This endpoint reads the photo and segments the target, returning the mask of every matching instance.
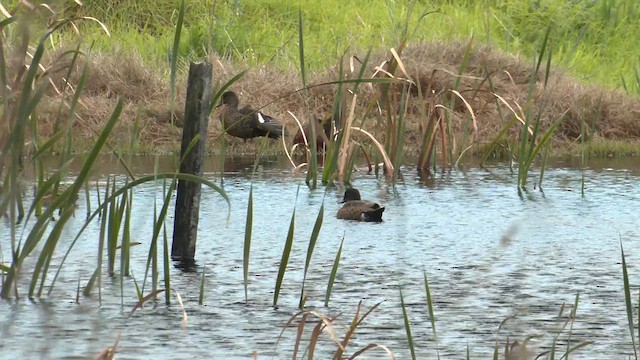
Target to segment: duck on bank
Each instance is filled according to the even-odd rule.
[[[218,106],[222,107],[219,117],[225,132],[232,136],[240,138],[245,140],[257,137],[266,137],[274,139],[279,139],[283,134],[283,127],[281,123],[275,119],[257,110],[255,110],[249,105],[239,108],[239,97],[232,91],[227,91],[222,96],[221,102]]]

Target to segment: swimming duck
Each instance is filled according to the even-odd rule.
[[[221,102],[219,106],[224,106],[219,116],[225,130],[229,135],[240,138],[245,139],[264,136],[270,138],[277,139],[281,137],[283,133],[283,129],[282,124],[273,118],[258,111],[253,109],[248,105],[238,110],[239,102],[238,96],[232,91],[228,91],[223,93]]]
[[[339,219],[356,220],[370,222],[381,222],[383,213],[385,208],[380,206],[376,203],[370,201],[362,200],[359,191],[353,188],[349,188],[344,191],[343,206],[338,210],[337,217]]]

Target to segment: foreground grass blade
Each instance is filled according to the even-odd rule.
[[[305,263],[301,294],[299,304],[299,308],[302,309],[304,305],[304,291],[305,283],[311,259],[317,240],[320,230],[322,226],[324,210],[324,200],[320,209],[312,232],[307,251],[307,255]]]
[[[243,256],[243,275],[244,281],[245,303],[248,303],[248,281],[249,267],[250,253],[252,233],[253,211],[253,186],[251,183],[247,209],[247,213],[245,229],[244,249]]]
[[[325,298],[324,306],[328,308],[329,301],[336,276],[341,256],[341,252],[343,247],[344,239],[344,234],[340,245],[335,257],[330,275],[327,287]]]
[[[433,303],[431,295],[428,281],[426,272],[424,272],[424,277],[425,289],[427,300],[428,312],[432,327],[432,331],[434,340],[436,347],[437,358],[440,359],[439,354],[439,348],[437,336],[435,320],[435,316],[433,308]]]
[[[123,98],[120,97],[111,116],[97,140],[94,146],[86,158],[80,171],[73,184],[66,190],[52,203],[38,220],[29,234],[17,260],[12,266],[11,270],[4,279],[1,295],[4,299],[9,294],[17,270],[25,259],[36,247],[43,235],[44,226],[55,210],[59,208],[69,209],[69,212],[64,212],[67,216],[59,220],[55,227],[60,227],[60,231],[75,209],[75,203],[71,200],[76,196],[87,179],[92,168],[109,135],[113,129],[119,117],[123,107]],[[56,247],[60,233],[54,231],[49,234],[45,247],[51,252],[42,251],[34,269],[29,292],[29,296],[32,297],[35,286],[41,274],[40,270],[49,261]],[[46,275],[44,272],[42,282],[44,282]]]
[[[406,309],[406,308],[403,297],[402,290],[400,290],[400,295],[401,305],[403,313],[403,316],[408,345],[411,352],[411,356],[413,360],[417,359],[416,358],[415,350],[413,342],[413,340],[410,327],[410,323]]]
[[[277,306],[277,302],[288,262],[293,242],[295,223],[295,217],[296,211],[295,207],[294,207],[286,240],[283,250],[276,282],[274,293],[273,306]],[[298,197],[300,186],[298,188],[296,195],[296,204]]]
[[[627,268],[623,246],[620,240],[622,263],[623,278],[625,299],[626,308],[628,324],[634,353],[634,358],[638,360],[638,356],[634,332],[633,311],[633,307],[631,298],[629,278]]]
[[[171,97],[170,101],[171,115],[171,124],[173,125],[175,115],[174,114],[175,109],[174,108],[176,88],[177,62],[180,41],[183,24],[185,8],[185,0],[181,0],[180,5],[176,27],[174,35],[174,40],[171,54],[170,71],[170,93]]]
[[[200,286],[199,298],[198,302],[200,306],[201,304],[202,306],[204,298],[205,280],[206,266],[203,266],[201,277]]]

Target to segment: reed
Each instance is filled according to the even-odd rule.
[[[431,324],[433,338],[436,346],[436,351],[437,359],[440,359],[439,351],[438,336],[437,338],[436,324],[435,315],[433,307],[433,303],[426,272],[424,272],[424,280],[426,297],[426,301],[428,312],[429,317]]]
[[[296,213],[295,204],[297,204],[297,200],[299,193],[300,187],[299,185],[296,194],[296,198],[287,236],[283,249],[278,272],[274,291],[273,306],[276,307],[279,295],[285,274],[293,243],[294,236],[295,222],[295,217]]]
[[[247,207],[247,211],[245,228],[245,232],[243,258],[243,277],[245,297],[245,302],[248,303],[248,287],[249,267],[250,253],[252,232],[253,216],[253,184],[251,184],[250,189],[248,202]]]
[[[325,293],[325,297],[324,306],[327,307],[329,306],[329,302],[337,273],[339,266],[339,264],[341,257],[342,250],[344,242],[344,234],[343,236],[340,245],[335,256],[330,274],[328,281],[327,288]]]
[[[356,332],[363,322],[372,312],[378,308],[381,303],[375,305],[361,315],[362,309],[362,301],[360,301],[353,318],[348,326],[346,331],[341,339],[338,333],[337,316],[329,316],[317,310],[303,310],[291,316],[283,327],[276,343],[277,347],[285,330],[291,326],[297,319],[296,336],[293,352],[293,359],[297,359],[303,340],[304,331],[306,323],[312,323],[312,318],[316,318],[317,322],[311,332],[307,345],[306,358],[313,359],[315,355],[317,345],[321,335],[325,332],[329,334],[331,340],[335,345],[335,349],[331,358],[335,360],[344,359],[344,353]],[[395,359],[395,357],[389,348],[384,345],[375,343],[371,343],[354,352],[349,358],[354,359],[368,351],[374,349],[382,349],[390,359]]]
[[[305,285],[308,271],[311,261],[312,256],[317,242],[320,230],[322,226],[324,214],[324,199],[321,206],[314,225],[310,238],[305,262],[303,278],[301,286],[301,291],[299,303],[299,308],[303,310],[306,300],[305,290]]]
[[[636,343],[636,338],[634,330],[635,326],[634,327],[633,313],[634,309],[631,298],[631,290],[627,266],[622,241],[620,241],[621,253],[622,265],[622,269],[624,292],[628,326],[635,359],[638,359],[638,353]],[[640,302],[638,307],[640,310]]]
[[[411,326],[409,318],[407,312],[402,291],[400,288],[400,299],[403,316],[405,331],[406,333],[408,346],[411,353],[411,358],[414,360],[416,359],[415,346],[414,348],[413,337],[411,331]]]

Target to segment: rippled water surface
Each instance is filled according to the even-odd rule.
[[[422,180],[409,169],[395,187],[372,175],[356,173],[354,182],[364,197],[386,205],[383,224],[366,224],[335,219],[343,188],[309,190],[301,177],[279,163],[265,163],[252,180],[249,163],[225,174],[224,187],[232,203],[228,222],[227,203],[210,189],[203,192],[197,250],[197,273],[171,268],[172,287],[181,295],[189,319],[185,329],[181,329],[182,314],[175,298],[168,308],[161,300],[129,315],[136,300],[134,278],[126,278],[122,297],[118,278],[103,277],[101,303],[96,294],[75,304],[76,289],[86,284],[96,267],[100,223],[94,221],[72,250],[50,297],[37,301],[0,301],[0,351],[2,358],[89,358],[121,336],[117,359],[250,358],[255,350],[259,359],[291,357],[296,329],[289,326],[277,348],[276,342],[284,324],[297,310],[309,237],[323,200],[325,208],[324,220],[306,281],[307,305],[339,318],[335,329],[342,338],[361,300],[365,309],[382,302],[366,319],[347,349],[347,355],[372,342],[387,346],[399,358],[409,357],[399,293],[402,288],[418,358],[436,358],[436,347],[427,310],[424,277],[427,273],[433,299],[440,357],[447,359],[462,359],[468,346],[472,358],[490,358],[500,322],[513,315],[502,327],[499,340],[541,336],[531,341],[536,352],[547,350],[570,310],[557,319],[563,304],[570,308],[579,293],[577,316],[571,332],[571,342],[590,341],[594,343],[571,355],[575,359],[611,359],[633,354],[625,309],[621,263],[620,240],[624,244],[632,285],[639,279],[640,249],[639,222],[640,170],[629,164],[604,163],[585,170],[585,196],[580,193],[582,172],[562,163],[545,171],[544,192],[535,190],[519,195],[516,190],[517,175],[511,175],[506,165],[491,170],[475,169],[438,174],[432,179]],[[131,222],[132,240],[142,243],[132,249],[132,268],[137,284],[141,287],[153,229],[154,201],[161,205],[162,186],[149,184],[136,188]],[[244,232],[249,190],[253,181],[254,201],[253,231],[250,268],[249,303],[245,305],[242,270]],[[271,306],[278,269],[294,206],[296,210],[293,249],[276,309]],[[81,195],[76,216],[63,234],[52,267],[54,271],[86,217],[86,201]],[[329,308],[322,306],[332,265],[343,236],[344,246]],[[3,263],[10,262],[9,225],[4,218],[0,229]],[[133,166],[136,173],[152,172],[153,160],[141,160]],[[332,347],[328,335],[324,335],[319,358],[328,358]],[[204,305],[197,304],[202,270],[206,271]],[[365,358],[384,358],[384,351],[373,350]],[[219,183],[219,173],[207,173],[210,179]],[[170,237],[174,209],[166,226]],[[93,208],[97,202],[95,189],[91,192]],[[566,327],[561,343],[565,344],[570,324]]]

